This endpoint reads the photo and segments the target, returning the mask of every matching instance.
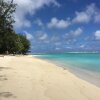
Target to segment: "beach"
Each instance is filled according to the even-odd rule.
[[[100,100],[100,88],[86,81],[79,78],[72,73],[65,69],[49,62],[30,56],[3,56],[5,57],[0,57],[0,100]]]

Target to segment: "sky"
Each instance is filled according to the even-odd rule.
[[[21,34],[25,34],[31,43],[31,52],[34,53],[48,53],[67,52],[75,52],[84,51],[93,52],[100,51],[100,0],[15,0],[13,1],[17,4],[17,8],[15,13],[14,16],[16,23],[15,21],[14,27],[16,32]]]

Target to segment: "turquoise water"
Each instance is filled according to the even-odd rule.
[[[39,58],[43,59],[48,60],[56,64],[69,70],[74,72],[77,76],[82,77],[82,78],[92,82],[93,83],[100,86],[100,53],[66,53],[62,54],[48,54],[38,55]]]

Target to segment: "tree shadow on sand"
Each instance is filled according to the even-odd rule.
[[[16,96],[15,96],[10,92],[0,92],[0,98],[16,98]]]
[[[9,67],[0,67],[0,71],[10,69]]]

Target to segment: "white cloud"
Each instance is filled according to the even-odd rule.
[[[55,50],[60,50],[62,48],[56,47]]]
[[[67,45],[72,44],[76,42],[77,42],[78,39],[81,34],[82,34],[83,30],[83,29],[79,27],[80,28],[75,29],[77,30],[72,30],[67,33],[63,35],[63,37],[66,42],[66,44],[69,44]]]
[[[45,26],[44,25],[43,22],[39,19],[38,19],[34,21],[34,23],[41,27]]]
[[[60,20],[54,17],[55,18],[52,18],[50,22],[48,24],[48,28],[58,28],[59,29],[66,28],[70,25],[70,21],[68,20],[64,20],[62,19]]]
[[[76,12],[76,16],[73,21],[73,22],[78,23],[87,23],[91,20],[91,16],[88,15],[84,12],[78,13],[80,12]]]
[[[39,41],[47,42],[48,37],[47,33],[46,33],[42,31],[37,31],[35,34],[35,38],[38,42]]]
[[[28,40],[32,40],[33,38],[32,34],[31,34],[26,31],[24,31],[25,34]]]
[[[81,47],[79,48],[84,48],[86,46],[83,44],[79,46]]]
[[[88,5],[85,10],[86,11],[76,12],[76,15],[74,19],[73,20],[74,23],[87,23],[92,20],[93,15],[95,15],[96,9],[96,8],[95,4],[91,3],[93,4]]]
[[[68,46],[64,47],[68,49],[72,49],[72,47]]]
[[[53,42],[55,42],[59,41],[60,38],[59,37],[57,34],[54,34],[51,38],[52,43]]]
[[[25,16],[22,16],[19,18],[20,17],[15,14],[15,22],[14,27],[16,28],[29,27],[31,26],[31,22],[28,20],[23,17]]]
[[[96,40],[100,40],[100,30],[98,30],[94,33],[95,37]]]
[[[80,12],[76,12],[76,14],[75,18],[73,18],[72,22],[75,23],[87,23],[91,21],[95,22],[96,23],[100,23],[100,9],[96,7],[97,6],[93,3],[89,5],[88,5],[85,10]]]
[[[100,23],[100,11],[98,12],[97,12],[94,18],[96,23]]]
[[[57,46],[61,45],[61,41],[57,41],[59,42],[55,42],[53,43]]]
[[[52,4],[59,7],[61,5],[55,0],[14,0],[14,1],[17,5],[17,7],[15,15],[14,15],[16,23],[15,24],[16,29],[17,28],[26,27],[30,27],[31,25],[31,21],[29,21],[26,17],[27,14],[32,15],[34,15],[36,11],[44,7],[45,5],[48,6],[51,4]]]
[[[43,34],[40,38],[39,36],[39,40],[43,40],[47,39],[48,35],[47,37],[47,34]]]
[[[75,37],[80,36],[82,34],[83,30],[80,28],[79,28],[75,30],[70,32],[71,35]]]

